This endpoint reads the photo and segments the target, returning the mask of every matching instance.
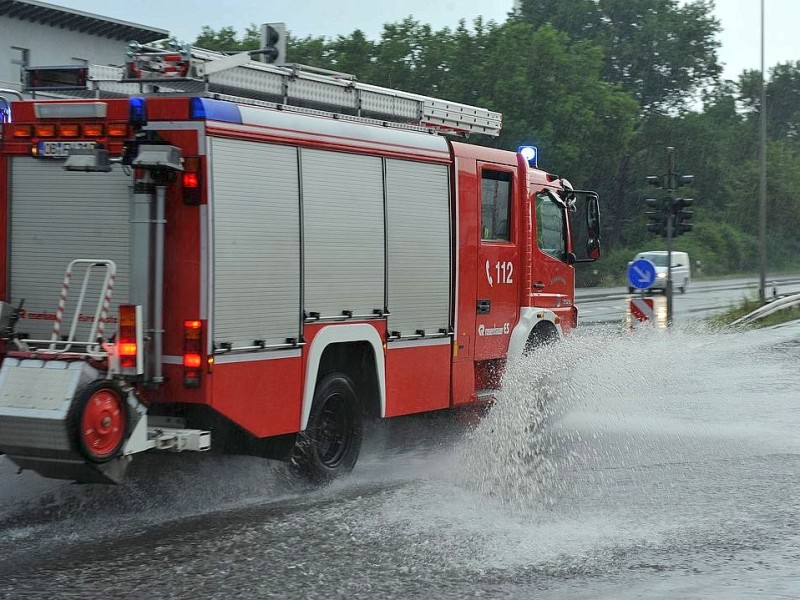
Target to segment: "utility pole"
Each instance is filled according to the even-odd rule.
[[[766,167],[766,94],[765,59],[765,37],[764,33],[765,17],[764,0],[761,0],[761,91],[760,114],[760,150],[759,154],[760,170],[759,203],[759,262],[760,266],[759,285],[759,299],[763,305],[766,300],[766,200],[767,190]]]

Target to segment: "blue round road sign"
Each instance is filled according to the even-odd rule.
[[[647,289],[653,284],[656,278],[656,267],[652,261],[645,259],[638,259],[630,264],[627,275],[631,286],[638,289]]]

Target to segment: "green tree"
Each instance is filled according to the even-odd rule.
[[[791,140],[800,146],[800,61],[793,63],[781,63],[770,69],[766,84],[767,104],[767,130],[770,138]],[[740,99],[747,108],[748,116],[755,121],[760,118],[761,100],[761,72],[757,70],[746,70],[739,78]]]
[[[561,0],[522,0],[518,18],[538,26],[547,23],[564,32],[574,41],[589,40],[601,47],[605,56],[604,79],[619,84],[636,97],[646,112],[684,109],[700,91],[715,82],[721,72],[716,53],[720,44],[716,38],[721,26],[712,14],[713,4],[710,0],[695,0],[682,5],[676,0],[579,0],[568,2]]]
[[[332,42],[327,45],[326,53],[329,57],[331,68],[339,71],[358,75],[364,78],[371,78],[376,59],[375,52],[376,44],[366,38],[365,34],[360,30],[356,30],[348,36],[339,36]]]
[[[295,63],[336,70],[338,66],[332,61],[328,55],[329,51],[329,42],[323,37],[314,37],[310,36],[303,38],[295,38],[289,35],[287,42],[287,58],[288,62]]]
[[[246,50],[254,50],[260,47],[261,39],[260,28],[252,23],[246,30],[241,39],[239,39],[235,30],[229,26],[215,30],[208,26],[203,27],[200,34],[193,43],[193,45],[200,48],[222,52],[238,52]]]

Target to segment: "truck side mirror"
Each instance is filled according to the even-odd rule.
[[[573,194],[578,198],[583,197],[583,202],[575,201],[575,215],[572,219],[572,231],[573,251],[576,255],[575,263],[592,262],[600,258],[601,248],[600,230],[601,226],[599,198],[596,192],[574,190]]]

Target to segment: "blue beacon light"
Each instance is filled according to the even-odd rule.
[[[531,145],[524,145],[518,147],[518,151],[526,160],[530,166],[534,167],[538,167],[538,147]]]
[[[132,97],[129,101],[129,112],[131,124],[138,127],[146,125],[148,120],[147,117],[147,106],[146,99],[142,97]]]
[[[9,102],[4,98],[0,96],[0,125],[11,122],[11,111]]]

